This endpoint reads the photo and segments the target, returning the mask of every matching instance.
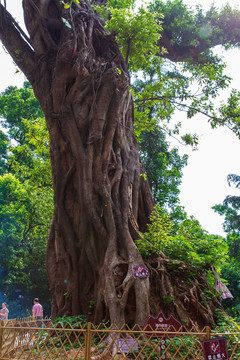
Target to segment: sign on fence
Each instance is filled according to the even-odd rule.
[[[130,351],[134,351],[138,352],[138,344],[136,340],[136,339],[129,337],[127,338],[120,338],[117,340],[117,344],[119,348],[119,351],[123,353],[129,353]]]
[[[162,311],[160,312],[157,317],[150,316],[145,323],[144,328],[145,332],[146,331],[145,335],[147,336],[151,336],[153,338],[161,338],[161,359],[166,359],[165,348],[166,350],[166,341],[165,339],[176,335],[174,334],[169,334],[169,332],[181,332],[182,330],[182,326],[180,322],[171,314],[169,318],[166,318]],[[152,331],[161,331],[161,332],[153,334]],[[151,333],[146,332],[151,330]]]
[[[226,338],[222,337],[223,338],[217,338],[208,340],[204,340],[202,343],[205,360],[229,360],[227,348]]]
[[[157,317],[150,316],[147,320],[144,326],[145,331],[164,331],[160,333],[156,333],[154,336],[152,333],[145,332],[147,336],[158,337],[162,338],[166,336],[163,332],[181,332],[182,330],[182,326],[180,322],[171,314],[169,318],[167,319],[164,314],[160,312]],[[175,335],[168,334],[167,333],[167,337],[173,336]]]

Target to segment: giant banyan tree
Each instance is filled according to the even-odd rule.
[[[130,90],[128,69],[113,35],[109,34],[104,28],[102,20],[87,0],[74,3],[67,9],[57,0],[23,0],[24,19],[28,35],[21,29],[7,10],[5,4],[0,4],[0,38],[4,46],[31,84],[44,112],[50,137],[50,148],[54,194],[54,212],[47,247],[47,270],[52,300],[52,316],[88,314],[91,308],[91,321],[98,322],[108,318],[113,323],[120,325],[126,322],[143,324],[150,313],[154,315],[163,310],[191,323],[209,324],[214,321],[214,309],[221,306],[217,299],[204,303],[202,289],[208,285],[202,274],[194,278],[190,286],[185,284],[183,274],[171,276],[170,265],[171,261],[163,256],[152,260],[147,264],[150,271],[150,278],[134,280],[131,267],[145,263],[134,241],[139,238],[139,231],[144,232],[154,203],[148,183],[140,175],[141,171],[137,144],[133,129],[133,102]],[[161,301],[163,294],[174,299],[167,307]]]

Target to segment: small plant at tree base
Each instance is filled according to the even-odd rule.
[[[179,357],[179,354],[181,359],[193,359],[194,352],[198,350],[198,345],[195,341],[191,336],[186,336],[182,335],[179,339],[179,337],[175,337],[171,339],[167,339],[166,342],[167,348],[169,353],[174,356],[171,358],[175,358],[174,357],[177,352]],[[188,350],[191,349],[191,351]]]
[[[174,298],[169,295],[163,295],[162,297],[162,301],[164,305],[167,305],[171,303],[172,301],[173,303]]]
[[[76,328],[80,327],[80,328],[84,327],[87,323],[87,319],[85,315],[70,316],[66,316],[64,315],[63,317],[59,317],[54,319],[53,324],[55,327],[59,327],[57,326],[60,325],[64,328],[69,327],[67,328],[72,327]]]

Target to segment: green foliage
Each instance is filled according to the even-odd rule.
[[[227,310],[228,314],[235,318],[236,318],[238,322],[240,319],[240,268],[240,264],[238,260],[236,260],[232,255],[229,262],[223,266],[222,271],[222,277],[227,281],[228,285],[227,285],[229,289],[234,297],[233,299],[229,299],[223,300],[223,305],[226,310]]]
[[[0,276],[1,282],[1,289],[7,298],[9,303],[16,300],[16,296],[20,303],[31,309],[34,294],[39,293],[39,284],[41,284],[40,297],[49,301],[48,286],[46,277],[45,262],[45,253],[47,234],[50,224],[50,214],[46,211],[48,206],[48,200],[52,202],[52,198],[43,198],[43,194],[37,190],[33,190],[31,186],[21,183],[13,174],[7,174],[0,177],[0,242],[2,250],[0,256],[1,272]],[[14,312],[15,309],[11,309],[11,317],[14,317]],[[15,312],[15,317],[21,314]],[[47,305],[44,310],[47,312]]]
[[[225,126],[229,127],[240,139],[240,92],[235,89],[234,88],[231,92],[229,97],[225,103],[222,101],[219,111],[220,115],[219,118],[214,121],[211,122],[212,127],[214,128],[218,126]]]
[[[196,340],[191,336],[183,335],[180,336],[182,337],[175,337],[170,339],[166,339],[166,346],[168,351],[174,359],[174,356],[179,356],[184,359],[189,359],[189,360],[193,358],[194,350],[195,347],[197,351],[198,344],[197,346]]]
[[[194,148],[196,148],[199,142],[198,137],[196,134],[192,135],[193,134],[184,134],[186,135],[182,135],[181,138],[185,143],[186,145],[190,145]]]
[[[152,57],[150,65],[146,63],[141,73],[135,74],[135,81],[133,82],[132,91],[135,104],[135,122],[134,127],[135,133],[138,139],[143,131],[153,131],[160,122],[164,131],[174,136],[179,134],[179,130],[180,124],[176,125],[172,130],[169,122],[176,109],[175,102],[179,98],[180,102],[189,98],[188,87],[188,78],[179,72],[175,65],[168,63],[167,65],[160,57]]]
[[[221,64],[221,60],[215,58],[214,63],[194,64],[189,64],[185,63],[183,66],[183,72],[188,71],[191,75],[191,79],[189,79],[189,87],[195,91],[197,86],[202,90],[195,96],[191,96],[191,103],[184,108],[187,110],[187,117],[190,118],[194,117],[195,115],[199,113],[207,116],[212,127],[216,124],[220,125],[219,114],[216,109],[215,100],[219,94],[219,90],[228,87],[231,79],[224,74],[226,66],[225,64]]]
[[[84,333],[78,334],[78,340],[76,343],[76,333],[71,330],[74,329],[86,329],[87,320],[84,315],[72,316],[68,316],[64,315],[63,317],[59,317],[54,319],[52,323],[54,328],[61,329],[70,329],[68,330],[60,331],[59,329],[57,332],[57,336],[54,336],[54,331],[50,338],[48,337],[44,339],[44,329],[39,340],[39,347],[41,347],[42,340],[44,340],[44,348],[48,347],[52,349],[52,345],[54,342],[54,347],[57,348],[63,347],[67,351],[73,348],[78,348],[85,343],[85,338]]]
[[[162,13],[164,16],[163,24],[164,26],[164,32],[166,32],[170,39],[171,44],[176,44],[184,46],[188,45],[193,43],[195,33],[196,25],[194,17],[194,11],[189,7],[183,3],[183,1],[176,0],[172,1],[169,0],[165,2],[160,0],[156,0],[150,3],[149,8],[150,10],[160,14]]]
[[[203,305],[206,306],[212,299],[217,298],[220,300],[221,296],[219,292],[217,291],[216,286],[216,279],[215,275],[212,271],[211,269],[204,269],[203,271],[209,285],[210,286],[205,286],[202,291],[202,296],[203,294],[202,301]],[[220,269],[219,270],[220,272]]]
[[[1,130],[0,131],[0,175],[2,175],[7,169],[7,159],[9,142],[8,138],[5,133]]]
[[[228,263],[224,264],[222,271],[222,277],[227,281],[229,289],[234,297],[234,300],[229,299],[223,300],[223,305],[230,315],[237,318],[239,321],[240,317],[240,215],[239,211],[240,201],[240,196],[228,196],[224,199],[223,204],[214,205],[213,209],[222,216],[224,216],[224,222],[223,224],[224,230],[227,234],[227,238],[226,241],[229,247],[229,259]],[[240,180],[239,175],[233,174],[229,174],[227,179],[229,186],[232,184],[239,188]]]
[[[0,257],[1,271],[0,275],[1,283],[1,291],[9,296],[10,296],[9,288],[15,293],[21,294],[19,293],[23,286],[29,286],[29,278],[26,271],[25,264],[26,252],[22,246],[22,240],[25,235],[27,216],[28,210],[30,203],[27,189],[11,174],[0,176],[0,239],[1,249]]]
[[[209,10],[204,13],[201,5],[198,5],[195,12],[192,7],[188,6],[181,0],[170,0],[166,1],[156,0],[149,5],[150,10],[164,15],[163,27],[168,39],[172,45],[184,47],[201,47],[205,57],[205,63],[208,58],[209,52],[203,49],[205,49],[221,44],[227,48],[239,46],[238,35],[239,37],[239,32],[238,28],[240,11],[237,9],[232,9],[229,4],[226,5],[219,11],[213,3],[210,7]]]
[[[163,25],[162,37],[169,48],[174,49],[173,52],[185,48],[186,56],[183,49],[183,63],[174,64],[153,55],[150,62],[144,64],[141,73],[134,74],[136,79],[133,85],[133,93],[135,104],[135,132],[138,140],[142,131],[153,131],[154,127],[161,121],[161,127],[172,136],[178,136],[183,142],[196,148],[198,144],[198,134],[184,134],[179,136],[180,126],[171,128],[170,120],[176,109],[186,111],[187,117],[191,118],[200,113],[208,117],[212,127],[231,123],[231,128],[238,134],[239,93],[233,93],[229,100],[229,104],[221,107],[218,111],[214,102],[220,90],[229,86],[231,80],[225,73],[226,66],[217,56],[213,55],[209,49],[212,43],[220,43],[215,35],[216,31],[226,32],[223,24],[216,26],[216,16],[223,17],[227,14],[223,11],[219,14],[213,6],[205,15],[199,6],[196,12],[179,0],[165,2],[157,0],[149,5],[148,9]],[[225,20],[225,26],[231,18],[230,14]],[[212,31],[206,34],[211,22]],[[196,59],[190,58],[194,53],[198,54]],[[163,54],[162,57],[169,57]],[[201,51],[197,51],[201,46]],[[189,59],[187,54],[189,49]]]
[[[162,297],[162,301],[164,305],[169,305],[172,301],[173,303],[174,298],[169,295],[163,295]]]
[[[135,103],[135,121],[134,128],[138,141],[143,131],[153,131],[156,125],[160,123],[165,132],[174,137],[176,136],[180,138],[181,123],[171,127],[170,119],[177,109],[186,111],[187,117],[191,118],[200,113],[208,117],[212,125],[216,122],[219,123],[217,111],[215,110],[214,101],[220,90],[226,88],[229,84],[230,79],[224,74],[225,66],[216,60],[213,64],[208,63],[200,64],[181,64],[176,65],[172,63],[166,62],[156,57],[152,57],[150,65],[146,64],[143,70],[140,74],[136,74],[133,86],[133,96]],[[195,149],[198,144],[198,135],[188,133],[181,135],[181,139],[185,144],[190,145]]]
[[[223,264],[227,261],[228,257],[228,247],[223,237],[216,235],[209,234],[207,231],[202,228],[198,220],[191,217],[187,218],[180,223],[178,228],[173,238],[172,247],[169,249],[168,254],[171,257],[179,259],[185,262],[190,265],[200,266],[200,267],[207,263],[213,264],[216,267],[217,271],[221,272],[221,268]]]
[[[239,212],[240,206],[240,196],[228,196],[224,199],[223,204],[220,204],[213,206],[213,209],[220,214],[220,215],[225,217],[224,220],[224,229],[229,235],[229,240],[233,243],[235,242],[233,238],[239,237],[240,233],[240,216]],[[230,187],[232,183],[238,188],[240,187],[240,176],[239,176],[235,174],[229,174],[227,180]],[[236,256],[236,251],[235,254]]]
[[[71,328],[83,328],[87,323],[87,317],[86,319],[85,315],[69,316],[68,316],[64,315],[63,317],[58,317],[53,320],[53,323],[54,327]]]
[[[23,181],[28,180],[32,185],[39,188],[45,187],[46,190],[52,187],[51,168],[49,153],[49,143],[48,134],[44,118],[37,118],[33,124],[30,120],[23,119],[22,122],[27,130],[25,130],[25,143],[16,146],[9,146],[9,155],[8,162],[12,172],[18,175],[19,179]]]
[[[107,5],[108,8],[117,9],[133,9],[136,2],[136,0],[108,0]]]
[[[148,258],[154,254],[158,254],[162,251],[169,247],[172,239],[170,235],[173,225],[170,219],[168,214],[161,209],[158,204],[153,211],[149,218],[150,222],[148,225],[148,232],[141,234],[142,238],[136,241],[139,250],[144,258]]]
[[[226,314],[225,313],[222,309],[218,308],[214,310],[214,316],[216,323],[217,326],[221,326],[225,327],[229,325],[231,323],[233,323],[229,320],[231,319],[226,318]]]
[[[10,308],[10,317],[26,316],[28,311],[31,315],[32,300],[35,296],[39,296],[44,307],[44,314],[49,313],[50,301],[45,263],[46,245],[53,209],[53,196],[49,154],[49,143],[47,131],[40,107],[34,96],[31,88],[27,82],[22,90],[15,87],[10,87],[0,96],[0,114],[6,118],[2,120],[2,125],[6,132],[5,137],[7,149],[2,175],[0,179],[0,243],[3,250],[0,256],[1,272],[0,270],[1,289],[4,295],[4,299],[8,301]],[[41,283],[41,289],[38,288]]]
[[[116,34],[116,38],[122,53],[126,61],[129,65],[129,70],[136,71],[143,68],[147,65],[145,64],[150,64],[151,57],[160,51],[156,43],[160,37],[160,32],[162,29],[160,22],[154,18],[154,14],[149,12],[142,7],[137,10],[133,11],[133,1],[126,1],[122,2],[113,0],[108,2],[108,10],[110,13],[110,19],[106,21],[106,27],[108,31]],[[103,15],[104,8],[101,13]]]
[[[182,173],[182,168],[187,164],[187,156],[180,157],[176,148],[170,149],[167,141],[165,132],[160,127],[156,127],[151,131],[143,131],[140,136],[138,141],[140,153],[141,162],[145,169],[150,186],[156,203],[172,213],[178,204],[179,202],[179,190],[178,188],[181,183]]]
[[[238,234],[240,227],[240,217],[239,212],[237,208],[233,209],[233,208],[226,205],[219,204],[212,207],[219,215],[224,216],[224,220],[223,225],[224,231],[228,232],[229,234],[233,234],[233,237],[235,233]]]
[[[214,273],[213,274],[212,270],[208,269],[206,270],[205,268],[204,273],[206,278],[209,284],[212,289],[215,289],[215,285],[216,279]]]
[[[148,231],[141,235],[142,237],[136,243],[143,257],[146,258],[150,257],[155,254],[159,254],[161,251],[166,255],[173,259],[177,259],[182,261],[191,266],[203,267],[206,264],[213,264],[219,272],[228,259],[228,245],[221,236],[212,235],[202,228],[197,220],[192,217],[186,218],[175,228],[173,223],[168,215],[158,206],[156,206],[150,217],[150,224],[148,224]],[[214,279],[208,279],[212,282]]]
[[[35,97],[29,83],[25,82],[23,88],[18,89],[18,88],[14,86],[10,86],[1,94],[0,99],[0,113],[2,118],[1,122],[1,126],[8,131],[8,134],[12,140],[16,141],[17,143],[21,145],[25,143],[25,134],[27,130],[26,124],[21,120],[25,119],[28,120],[31,124],[35,122],[37,118],[43,117],[43,113],[38,102]]]

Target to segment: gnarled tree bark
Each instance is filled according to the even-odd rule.
[[[133,281],[132,266],[144,262],[134,242],[134,238],[139,230],[145,228],[147,219],[153,207],[153,200],[149,187],[141,180],[138,149],[133,130],[133,103],[130,91],[128,70],[115,41],[103,28],[100,21],[87,1],[72,5],[70,11],[63,8],[57,0],[40,1],[24,0],[25,21],[30,37],[30,43],[34,50],[34,79],[29,79],[44,111],[50,136],[51,157],[55,199],[53,219],[47,247],[47,269],[52,299],[52,315],[90,313],[90,303],[93,310],[93,320],[97,322],[109,317],[113,323],[120,325],[126,321],[125,312],[130,293],[132,291],[136,306],[136,321],[142,325],[149,314],[149,279]]]

